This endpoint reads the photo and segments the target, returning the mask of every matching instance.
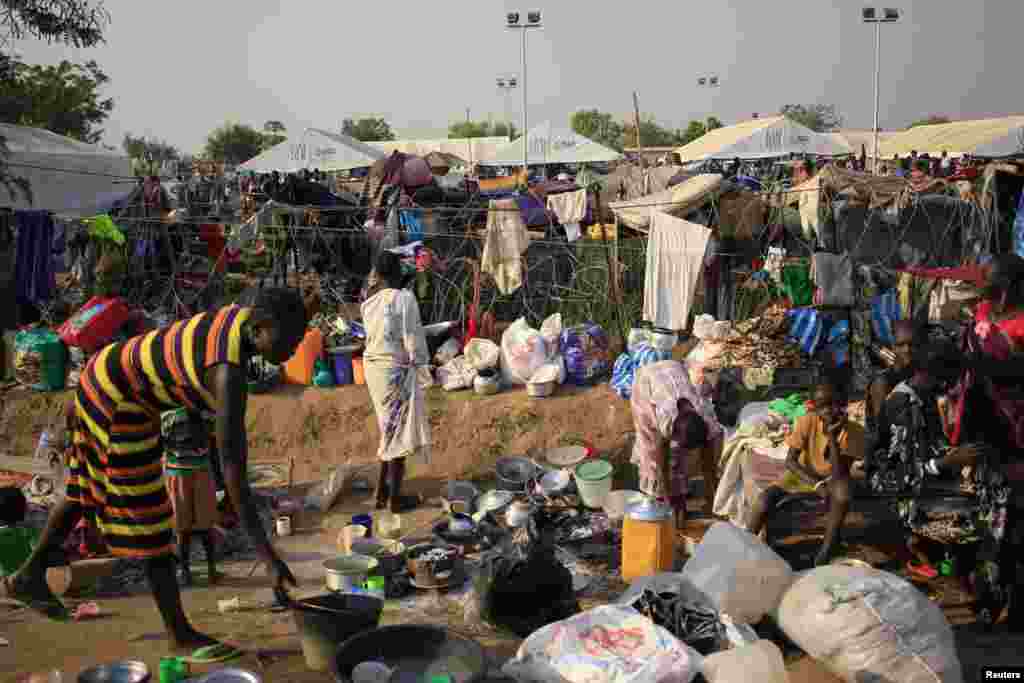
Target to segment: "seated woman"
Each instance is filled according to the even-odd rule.
[[[691,382],[686,366],[678,361],[670,360],[646,365],[637,371],[631,398],[631,405],[636,432],[632,461],[639,469],[639,488],[645,495],[667,500],[674,509],[677,527],[681,525],[686,515],[686,496],[688,487],[686,459],[698,449],[708,487],[714,486],[715,455],[719,452],[724,432],[709,404],[701,398]],[[705,494],[708,508],[715,490],[709,487]]]
[[[921,491],[930,479],[958,475],[964,466],[973,463],[980,451],[979,446],[966,446],[950,449],[939,412],[939,400],[948,384],[955,379],[960,362],[959,353],[949,345],[936,342],[915,350],[910,378],[896,386],[885,400],[878,416],[878,426],[866,462],[867,483],[873,492],[881,494],[907,494],[896,502],[899,514],[911,533],[908,546],[913,558],[906,568],[914,575],[930,580],[939,574],[930,563],[924,549],[924,538],[946,545],[964,542],[975,535],[973,504],[956,495],[921,497]]]
[[[829,563],[837,547],[841,528],[851,502],[850,470],[851,452],[860,452],[860,445],[849,441],[863,435],[856,426],[850,423],[845,416],[838,381],[828,378],[816,387],[813,396],[815,411],[798,418],[786,442],[789,448],[785,475],[775,484],[764,491],[754,505],[747,530],[758,536],[765,528],[769,519],[788,496],[803,494],[819,494],[828,501],[828,516],[825,540],[815,560],[817,566]]]

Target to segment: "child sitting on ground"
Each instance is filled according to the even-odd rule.
[[[211,431],[209,421],[202,416],[180,409],[163,413],[161,421],[162,436],[165,453],[166,484],[173,511],[173,519],[178,541],[179,581],[184,587],[192,584],[190,562],[191,540],[194,534],[201,538],[206,556],[210,584],[216,583],[218,576],[215,566],[212,530],[217,520],[216,489],[210,463]]]
[[[789,497],[796,495],[817,494],[828,500],[828,516],[826,533],[823,545],[815,560],[817,566],[829,563],[838,545],[841,528],[851,503],[850,466],[852,453],[863,454],[863,444],[851,444],[851,437],[862,440],[863,432],[847,420],[838,383],[835,379],[825,379],[815,389],[813,395],[814,410],[798,419],[786,441],[789,451],[786,463],[786,472],[781,479],[763,492],[754,505],[748,529],[753,535],[759,535],[771,517]]]

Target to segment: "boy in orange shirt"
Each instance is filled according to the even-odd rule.
[[[820,495],[828,501],[828,516],[825,540],[815,560],[816,567],[829,563],[838,545],[842,524],[850,507],[851,497],[850,473],[851,453],[863,454],[863,443],[850,444],[853,439],[863,439],[862,429],[847,420],[840,397],[838,383],[832,380],[824,380],[816,387],[813,396],[815,409],[797,420],[786,441],[789,451],[786,463],[786,472],[781,479],[765,490],[754,505],[748,530],[758,536],[783,501],[789,496],[812,493]]]

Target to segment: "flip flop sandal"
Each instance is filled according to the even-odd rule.
[[[912,562],[908,562],[906,568],[909,573],[916,577],[927,580],[932,580],[938,577],[939,573],[935,568],[927,564],[920,564],[916,565]]]
[[[62,622],[68,622],[72,619],[70,612],[62,602],[56,599],[52,601],[40,600],[35,600],[19,594],[15,588],[13,582],[10,577],[2,577],[0,581],[2,592],[1,596],[20,603],[53,621]]]
[[[244,655],[244,651],[227,644],[221,643],[203,647],[196,650],[189,656],[180,658],[182,661],[191,665],[204,665],[222,663],[238,659]]]

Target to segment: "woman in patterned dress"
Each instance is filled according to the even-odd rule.
[[[69,470],[66,498],[54,507],[36,549],[16,575],[4,581],[6,593],[53,618],[64,619],[68,613],[45,582],[45,558],[50,548],[63,542],[80,512],[94,520],[113,556],[144,560],[153,595],[174,648],[198,647],[214,641],[193,628],[184,613],[174,569],[172,510],[163,476],[160,414],[174,408],[215,412],[217,445],[229,499],[242,517],[242,523],[272,575],[278,593],[296,580],[269,543],[249,490],[247,474],[246,402],[248,358],[256,354],[275,364],[291,357],[305,333],[308,318],[300,294],[289,289],[263,289],[252,307],[227,306],[104,348],[90,360],[80,379],[75,402],[75,427],[68,453]]]
[[[388,507],[395,514],[415,505],[419,499],[401,494],[407,458],[414,456],[429,457],[431,435],[426,411],[424,386],[430,386],[429,356],[417,300],[411,291],[402,288],[403,278],[399,256],[385,250],[380,255],[369,279],[367,292],[361,311],[367,334],[364,362],[366,383],[377,415],[381,438],[377,455],[381,462],[376,498],[376,509]]]
[[[978,619],[984,626],[993,626],[1006,606],[1011,630],[1024,630],[1024,464],[1024,259],[1013,254],[998,256],[989,272],[985,297],[976,310],[974,325],[965,333],[965,348],[968,355],[967,368],[957,388],[951,409],[953,420],[951,440],[954,444],[983,441],[991,446],[975,466],[973,478],[981,510],[977,522],[982,532],[982,545],[973,578]]]

